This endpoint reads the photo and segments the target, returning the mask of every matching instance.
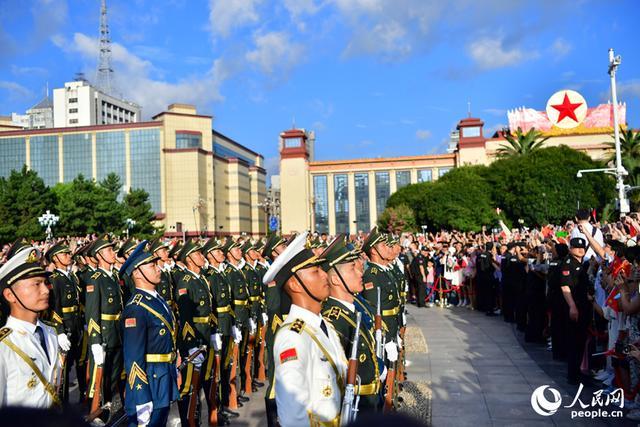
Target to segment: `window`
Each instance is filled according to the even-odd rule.
[[[131,183],[131,189],[144,189],[149,195],[149,201],[154,212],[160,212],[161,208],[160,143],[160,133],[159,129],[146,129],[142,130],[130,130]]]
[[[47,136],[35,136],[30,138],[30,157],[31,169],[37,172],[47,186],[52,186],[59,182],[58,136],[52,135]]]
[[[473,127],[463,128],[462,127],[463,132],[462,133],[462,137],[479,137],[480,135],[480,127],[476,126]]]
[[[386,206],[387,201],[390,195],[390,183],[389,172],[375,172],[376,198],[376,207],[377,215],[380,215],[384,210]]]
[[[302,144],[302,138],[298,137],[300,138],[288,138],[284,139],[284,142],[285,148],[293,148],[300,147]]]
[[[67,134],[63,136],[63,150],[64,172],[63,177],[65,182],[73,181],[77,176],[81,174],[87,179],[91,179],[93,175],[92,170],[92,141],[91,134],[86,133],[80,134]]]
[[[125,134],[120,130],[115,132],[102,132],[96,133],[96,147],[97,181],[102,181],[109,173],[116,173],[120,178],[123,185],[120,196],[124,195],[124,185],[126,181],[125,158],[126,160]]]
[[[370,228],[369,196],[369,192],[368,173],[360,173],[355,175],[355,187],[356,221],[356,226],[357,230],[361,230],[367,232]]]
[[[176,148],[182,149],[187,148],[201,148],[201,140],[202,138],[201,134],[195,134],[183,132],[176,132]]]
[[[255,161],[252,159],[243,155],[238,152],[219,143],[214,143],[213,148],[214,154],[215,154],[221,157],[228,158],[237,158],[246,162],[251,166],[255,166]]]
[[[17,138],[4,138],[0,139],[0,177],[8,177],[12,170],[20,171],[26,162],[26,145],[24,136]]]
[[[349,233],[349,210],[348,187],[348,178],[346,174],[334,175],[334,189],[335,209],[336,233]]]
[[[69,122],[71,124],[76,124],[78,123],[78,119],[70,119]]]
[[[78,99],[76,98],[69,98],[69,101],[67,102],[72,103],[77,103],[78,101]]]
[[[319,233],[329,233],[328,220],[328,200],[327,175],[317,175],[313,177],[315,203],[314,208],[315,231]]]
[[[411,182],[411,176],[410,171],[397,171],[396,174],[396,188],[399,189],[410,184]]]
[[[428,169],[424,169],[426,170],[418,170],[418,181],[419,183],[424,182],[428,182],[432,181],[432,171]]]
[[[440,168],[438,174],[439,177],[441,177],[445,174],[450,171],[451,168],[447,167],[445,168]]]
[[[78,109],[76,108],[70,108],[69,111],[69,113],[77,113],[78,111]]]

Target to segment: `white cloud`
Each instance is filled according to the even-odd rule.
[[[528,51],[526,54],[523,49],[516,47],[509,47],[505,46],[504,41],[502,37],[484,37],[469,44],[468,49],[469,54],[476,64],[482,69],[493,69],[511,66],[518,64],[529,59],[533,59],[539,55],[536,51]]]
[[[22,100],[34,97],[32,91],[18,83],[10,81],[0,80],[0,90],[6,91],[8,93],[8,97],[13,100]]]
[[[420,140],[425,140],[431,137],[432,133],[432,131],[419,129],[419,130],[416,131],[416,138]]]
[[[132,53],[125,47],[117,43],[112,43],[112,58],[115,71],[116,85],[125,98],[140,104],[143,108],[143,116],[148,117],[164,110],[171,103],[180,102],[193,104],[200,108],[207,108],[210,103],[224,99],[220,93],[220,86],[236,69],[235,64],[222,59],[214,60],[210,69],[204,75],[195,75],[173,82],[163,80],[156,77],[159,72],[150,61],[142,59]],[[98,51],[98,40],[81,33],[75,33],[72,41],[58,40],[57,44],[64,52],[79,54],[91,64],[86,69],[88,76],[92,76],[91,71],[95,69],[96,52]]]
[[[557,60],[562,58],[569,54],[573,47],[570,43],[562,38],[557,38],[553,43],[550,48],[551,53],[554,57]]]
[[[48,69],[41,67],[33,67],[27,66],[23,67],[12,64],[11,67],[11,73],[15,75],[30,75],[35,76],[33,75],[42,76],[48,74]]]
[[[249,24],[255,23],[259,21],[259,15],[256,9],[257,5],[263,0],[209,0],[209,7],[210,11],[209,16],[209,22],[212,32],[223,37],[229,36],[234,29]]]
[[[624,101],[623,97],[632,98],[640,98],[640,80],[629,80],[631,81],[618,82],[617,86],[618,96],[618,101]],[[610,98],[610,94],[608,92],[607,97]]]
[[[285,8],[289,11],[293,18],[297,18],[302,15],[310,15],[314,14],[318,11],[319,7],[315,2],[315,0],[284,0],[284,4]]]
[[[482,111],[489,114],[497,116],[504,116],[506,115],[506,111],[505,109],[493,108],[486,108],[488,109],[483,109]]]
[[[304,49],[302,44],[296,43],[291,40],[289,35],[285,32],[270,32],[264,34],[256,33],[254,36],[255,49],[248,52],[244,55],[247,61],[259,67],[264,73],[271,74],[278,70],[286,72],[294,65],[302,61],[302,56]]]

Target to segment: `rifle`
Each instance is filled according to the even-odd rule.
[[[360,379],[357,375],[358,365],[358,358],[357,354],[359,339],[359,332],[361,320],[361,313],[357,312],[356,324],[352,341],[351,351],[351,355],[349,359],[347,374],[347,379],[340,418],[341,426],[346,426],[355,421],[357,415],[359,400],[359,395],[355,395],[355,389],[356,383],[360,384]]]
[[[215,361],[209,397],[210,406],[209,411],[209,426],[213,427],[218,425],[218,410],[219,412],[218,404],[220,380],[221,358],[219,351],[215,351]]]
[[[229,352],[231,352],[231,362],[230,360],[231,367],[229,377],[229,409],[238,409],[238,399],[237,401],[238,392],[239,386],[238,388],[239,377],[237,369],[238,359],[238,346],[233,339],[230,339],[230,345]]]
[[[386,379],[386,387],[387,391],[385,397],[383,409],[384,413],[391,411],[393,408],[394,397],[395,387],[394,385],[395,381],[395,374],[397,361],[391,363],[389,367]]]
[[[192,375],[192,385],[191,394],[189,400],[188,413],[188,417],[189,427],[199,427],[196,422],[196,412],[198,405],[199,401],[200,383],[200,367],[196,367],[195,364]]]
[[[185,358],[181,361],[180,365],[178,365],[177,370],[179,371],[183,369],[187,366],[187,364],[192,362],[201,354],[205,353],[206,351],[206,347],[205,345],[201,345],[197,350],[187,357]]]
[[[93,398],[91,403],[90,412],[86,419],[89,422],[100,416],[105,409],[108,409],[104,406],[102,407],[100,406],[102,398],[102,389],[103,365],[96,365],[96,372],[94,384]],[[106,345],[102,343],[103,352],[107,353],[106,352]]]
[[[54,381],[56,392],[62,399],[64,392],[64,382],[66,375],[66,371],[67,365],[66,367],[67,352],[60,349],[60,369],[57,373]]]
[[[374,319],[375,325],[376,353],[376,357],[383,359],[383,346],[382,327],[381,304],[381,291],[379,287],[377,289],[377,304],[376,313]]]
[[[248,334],[248,341],[246,344],[246,361],[244,366],[245,378],[244,391],[247,396],[252,393],[252,376],[253,354],[253,348],[255,344],[256,332],[253,334]]]
[[[264,362],[266,341],[266,332],[268,325],[260,325],[259,328],[260,332],[259,337],[260,335],[260,348],[258,354],[258,366],[257,381],[266,381],[266,367]]]

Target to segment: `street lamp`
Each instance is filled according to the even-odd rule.
[[[421,225],[422,233],[424,235],[426,235],[426,231],[428,227],[427,225]]]
[[[46,227],[46,235],[47,235],[46,239],[47,241],[51,240],[52,234],[51,227],[55,226],[59,220],[58,216],[54,214],[52,215],[48,209],[45,214],[41,215],[38,219],[39,222],[42,227]]]
[[[583,173],[596,172],[602,172],[616,176],[616,188],[618,191],[618,203],[621,217],[630,212],[629,201],[627,195],[629,187],[624,185],[623,178],[629,174],[622,164],[619,133],[616,81],[615,77],[618,66],[621,64],[621,55],[614,55],[614,51],[611,47],[609,50],[609,64],[608,73],[611,79],[611,95],[612,99],[615,152],[616,161],[615,168],[590,169],[580,170],[577,173],[577,178],[581,178]]]
[[[130,229],[131,229],[136,225],[136,221],[130,218],[126,218],[125,222],[126,224],[126,230],[127,240],[129,237]]]

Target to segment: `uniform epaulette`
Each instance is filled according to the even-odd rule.
[[[376,275],[378,273],[378,269],[376,267],[372,267],[370,270],[370,272],[372,275]]]
[[[57,326],[57,325],[53,322],[46,320],[39,319],[44,325],[50,327],[50,328],[55,330]]]
[[[12,330],[11,328],[7,327],[2,327],[4,328],[0,329],[0,342],[2,342],[5,338],[11,334]]]
[[[302,330],[305,324],[305,322],[301,319],[296,319],[291,325],[289,328],[290,330],[295,332],[299,334]]]
[[[340,307],[334,306],[327,310],[323,313],[324,317],[326,317],[330,319],[334,319],[336,320],[340,317],[341,311]]]
[[[101,276],[101,273],[98,271],[96,271],[90,278],[92,279],[90,280],[95,280]]]
[[[232,268],[233,267],[229,266],[223,271],[227,274],[231,272]]]
[[[184,278],[182,279],[186,282],[190,281],[192,277],[190,274],[185,274]]]
[[[136,294],[132,300],[131,300],[130,304],[134,304],[139,305],[142,300],[143,296],[142,294]]]
[[[56,272],[55,272],[51,274],[50,278],[58,278],[60,275],[60,273]]]

